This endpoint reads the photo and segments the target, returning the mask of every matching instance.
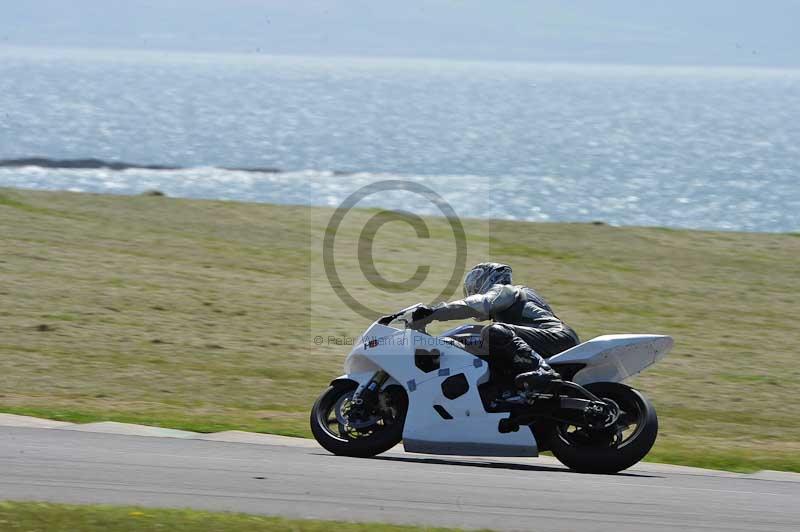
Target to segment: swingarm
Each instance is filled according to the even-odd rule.
[[[600,430],[613,426],[619,419],[621,412],[619,407],[613,400],[600,398],[574,382],[564,381],[555,381],[551,389],[544,393],[536,393],[524,394],[494,403],[495,407],[499,409],[506,407],[512,412],[511,416],[500,421],[498,429],[501,433],[516,432],[522,425],[528,425],[541,420],[550,420],[569,424],[594,430]]]

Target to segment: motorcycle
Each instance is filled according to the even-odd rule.
[[[541,390],[519,390],[497,378],[488,361],[468,351],[480,341],[480,325],[461,325],[434,337],[413,324],[412,315],[420,303],[376,320],[365,332],[344,361],[345,374],[333,380],[313,405],[310,418],[312,433],[319,444],[333,454],[355,457],[371,457],[387,451],[402,442],[406,452],[458,456],[534,457],[546,449],[571,470],[588,473],[617,473],[643,460],[657,439],[658,421],[654,406],[643,394],[621,382],[661,360],[674,345],[670,336],[633,334],[599,336],[552,357],[547,361],[562,377]]]

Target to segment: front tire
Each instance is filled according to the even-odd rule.
[[[333,454],[354,457],[370,457],[383,453],[398,444],[402,439],[403,427],[408,406],[408,400],[404,389],[398,385],[389,386],[380,393],[382,412],[360,423],[357,428],[351,426],[347,416],[347,410],[350,406],[349,402],[358,386],[354,381],[336,382],[321,394],[312,407],[310,422],[313,436],[320,445]]]
[[[622,412],[618,421],[613,427],[599,431],[591,431],[564,423],[557,423],[548,430],[548,446],[556,458],[569,468],[579,472],[605,474],[616,473],[634,465],[645,457],[656,441],[658,430],[658,421],[654,406],[644,395],[632,388],[620,383],[593,383],[584,387],[602,399],[609,399],[617,403]]]

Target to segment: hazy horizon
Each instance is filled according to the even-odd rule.
[[[0,7],[0,46],[122,49],[286,55],[385,57],[495,61],[558,62],[708,66],[800,67],[800,32],[795,31],[796,20],[800,20],[800,0],[772,0],[767,2],[708,0],[698,4],[684,0],[640,2],[629,0],[509,1],[492,4],[475,0],[412,0],[396,6],[356,0],[336,3],[313,0],[89,0],[76,0],[70,4],[57,0],[30,0]]]

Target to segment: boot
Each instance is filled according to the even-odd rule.
[[[517,388],[526,392],[543,393],[548,393],[554,390],[561,382],[561,376],[545,362],[541,362],[538,368],[517,375],[514,381]]]

